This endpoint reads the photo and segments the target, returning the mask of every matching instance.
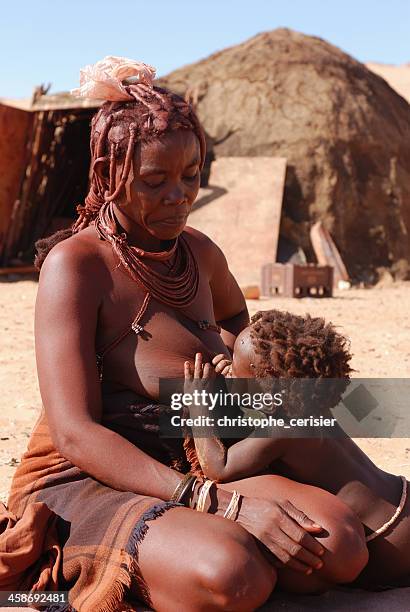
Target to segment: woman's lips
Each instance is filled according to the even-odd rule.
[[[158,220],[156,223],[173,226],[178,225],[179,225],[185,222],[187,217],[185,214],[184,216],[172,217],[164,219]]]

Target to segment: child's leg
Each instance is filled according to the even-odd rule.
[[[407,484],[407,499],[404,507],[399,517],[395,522],[387,531],[368,543],[368,547],[370,555],[370,559],[358,582],[358,586],[370,587],[387,585],[407,587],[410,586],[410,483]],[[392,507],[392,516],[394,511]]]
[[[288,569],[278,570],[278,584],[288,591],[305,593],[322,591],[329,588],[333,585],[351,582],[356,579],[368,562],[368,553],[364,537],[363,526],[353,512],[335,496],[319,488],[295,482],[283,477],[274,475],[262,475],[220,485],[229,490],[236,490],[246,496],[257,497],[279,501],[288,500],[313,520],[325,528],[323,534],[317,536],[321,543],[326,549],[323,559],[324,565],[320,570],[314,570],[310,577]]]

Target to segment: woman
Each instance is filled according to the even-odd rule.
[[[158,378],[180,377],[184,361],[199,351],[208,359],[221,360],[249,320],[245,302],[222,253],[210,239],[185,224],[197,194],[205,152],[203,132],[191,107],[176,95],[153,86],[154,71],[150,66],[116,58],[108,58],[82,72],[81,94],[108,100],[93,119],[91,139],[92,162],[90,191],[69,237],[61,234],[39,245],[38,265],[42,265],[36,309],[35,333],[39,382],[44,408],[12,485],[8,508],[19,518],[35,503],[45,503],[55,514],[58,539],[63,546],[63,559],[57,584],[70,589],[70,605],[77,611],[117,610],[124,599],[143,599],[157,610],[255,610],[268,598],[276,583],[276,564],[294,570],[295,580],[314,578],[314,570],[327,571],[330,582],[353,580],[365,563],[360,524],[342,503],[327,514],[322,499],[316,513],[318,526],[303,513],[304,487],[295,483],[287,501],[280,492],[277,501],[265,502],[256,494],[244,498],[236,521],[223,518],[233,494],[218,487],[211,512],[202,514],[171,500],[189,467],[180,441],[161,440],[158,434]],[[335,570],[335,558],[342,570]],[[315,535],[324,537],[322,545]]]

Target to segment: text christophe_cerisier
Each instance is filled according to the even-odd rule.
[[[286,428],[293,427],[333,427],[337,419],[320,416],[295,417],[288,420],[281,418],[276,418],[272,415],[261,414],[257,416],[230,416],[226,413],[216,419],[207,413],[217,407],[230,407],[238,405],[260,411],[277,407],[283,406],[283,393],[233,393],[220,391],[213,393],[203,390],[195,390],[190,393],[172,393],[170,400],[171,410],[178,411],[185,408],[190,408],[190,416],[176,414],[171,417],[171,425],[177,427],[185,426],[192,427],[213,427],[215,424],[219,426],[260,427],[282,427]]]

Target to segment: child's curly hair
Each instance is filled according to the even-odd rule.
[[[349,382],[352,369],[350,365],[351,356],[349,341],[337,331],[332,323],[326,323],[322,317],[301,316],[277,310],[258,311],[251,319],[250,332],[255,352],[259,358],[255,366],[255,374],[257,378],[271,377],[277,379],[316,379],[316,382],[308,385],[289,381],[289,386],[293,387],[292,402],[292,412],[305,413],[308,406],[321,412],[335,406],[339,401]],[[335,379],[324,383],[323,379]]]

